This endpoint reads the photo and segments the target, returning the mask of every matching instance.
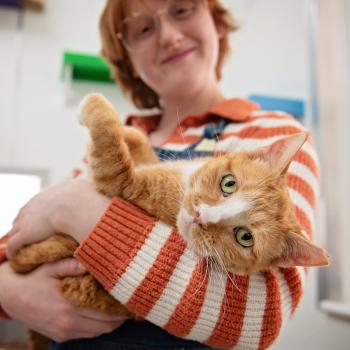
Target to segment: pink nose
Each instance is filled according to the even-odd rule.
[[[202,225],[202,221],[200,217],[200,214],[198,213],[196,213],[196,215],[194,219],[194,223],[199,224],[197,225]]]

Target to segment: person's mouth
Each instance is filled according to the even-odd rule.
[[[195,48],[191,48],[189,49],[185,49],[187,50],[180,51],[174,54],[170,55],[164,59],[159,63],[163,64],[166,64],[172,62],[174,62],[180,60],[184,58],[188,55],[195,50]]]

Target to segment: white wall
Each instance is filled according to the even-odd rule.
[[[105,0],[46,0],[47,9],[44,14],[27,13],[21,18],[12,10],[0,10],[0,166],[6,167],[11,166],[49,169],[51,184],[65,177],[83,154],[87,137],[85,131],[78,124],[76,118],[77,104],[65,106],[63,88],[60,76],[62,54],[63,50],[99,52],[97,21]],[[308,25],[307,16],[307,0],[225,0],[226,4],[234,10],[242,29],[232,37],[234,52],[225,69],[225,77],[221,84],[227,96],[244,96],[256,92],[308,99],[309,70],[307,36]],[[316,280],[314,270],[308,278],[306,294],[301,306],[274,348],[284,350],[306,349],[329,350],[343,350],[349,348],[349,323],[333,319],[318,310],[316,304]],[[78,97],[83,91],[98,90],[107,94],[116,104],[123,116],[133,109],[116,88],[109,86],[80,84],[76,89]],[[24,28],[18,31],[18,23]]]

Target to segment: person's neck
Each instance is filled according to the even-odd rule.
[[[163,134],[169,134],[186,116],[199,114],[205,112],[212,107],[226,99],[220,90],[216,85],[215,89],[204,90],[192,95],[184,97],[183,95],[176,98],[163,98],[164,107],[161,120],[156,131]]]

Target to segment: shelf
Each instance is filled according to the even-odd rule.
[[[116,83],[112,76],[110,68],[108,64],[101,56],[82,53],[72,52],[65,51],[63,55],[63,79],[86,81],[100,82],[107,83]]]
[[[292,115],[298,119],[302,119],[304,115],[305,109],[304,103],[302,100],[296,99],[287,98],[270,96],[257,94],[248,96],[249,100],[253,101],[259,104],[263,110],[277,110],[285,112]]]

